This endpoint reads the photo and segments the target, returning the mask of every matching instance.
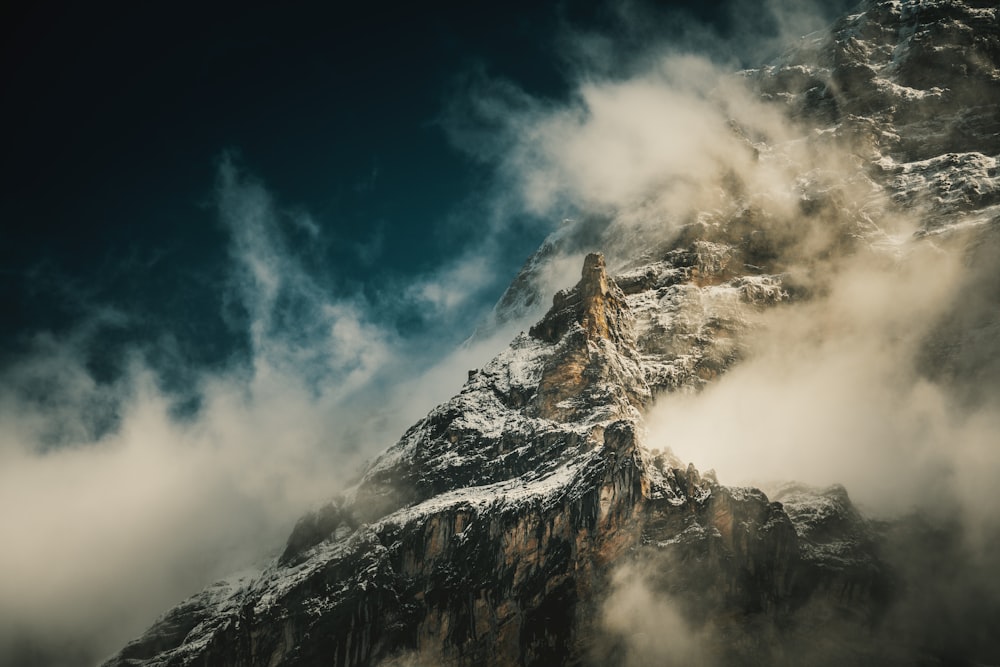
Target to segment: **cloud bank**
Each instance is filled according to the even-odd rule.
[[[264,186],[226,157],[219,164],[216,198],[218,217],[229,239],[229,269],[223,299],[230,324],[246,339],[248,352],[220,369],[200,368],[178,351],[166,333],[160,341],[129,346],[118,361],[122,371],[108,379],[94,374],[89,354],[119,314],[97,307],[87,321],[64,335],[36,333],[29,352],[5,370],[0,389],[0,519],[7,533],[0,559],[0,663],[29,665],[94,663],[146,629],[156,615],[212,581],[258,565],[280,550],[298,515],[332,497],[373,457],[434,405],[456,391],[467,373],[494,353],[498,337],[452,350],[464,333],[446,327],[469,326],[468,313],[479,311],[485,282],[477,273],[496,259],[481,246],[412,280],[401,300],[415,303],[445,328],[409,339],[392,324],[394,301],[378,306],[356,292],[338,292],[310,247],[322,245],[321,229],[303,213],[286,213]],[[165,382],[164,368],[186,383]]]

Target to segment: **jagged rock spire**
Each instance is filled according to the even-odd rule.
[[[553,298],[553,305],[540,322],[530,328],[529,335],[540,340],[552,343],[558,342],[575,324],[580,324],[589,340],[607,339],[616,344],[635,347],[631,331],[633,322],[622,292],[607,274],[604,256],[599,253],[591,253],[585,257],[581,278],[577,285],[569,291],[563,290],[556,293]]]
[[[629,416],[633,409],[642,407],[649,399],[650,393],[642,372],[634,336],[634,319],[625,300],[624,294],[607,274],[603,254],[591,253],[585,259],[580,281],[572,290],[558,292],[553,299],[553,306],[540,322],[529,330],[529,336],[559,346],[546,365],[541,377],[534,406],[538,416],[559,421],[578,420],[585,414],[606,413],[603,417],[609,419]]]

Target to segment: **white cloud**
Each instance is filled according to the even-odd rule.
[[[715,665],[718,661],[712,650],[712,638],[706,628],[694,628],[685,618],[678,603],[665,593],[654,591],[641,567],[633,564],[617,568],[611,579],[611,591],[601,607],[600,628],[609,634],[612,640],[623,648],[622,664],[628,667],[637,667],[647,665],[679,666],[684,665]]]
[[[458,389],[467,369],[482,363],[501,343],[495,338],[445,357],[440,344],[406,340],[374,317],[375,309],[355,295],[338,295],[287,240],[281,214],[266,189],[226,161],[221,164],[217,194],[220,218],[229,232],[232,273],[228,288],[246,312],[251,357],[222,370],[188,369],[193,385],[184,389],[200,401],[196,412],[177,417],[176,396],[165,392],[155,371],[138,348],[128,351],[124,374],[113,382],[97,381],[87,366],[88,348],[98,342],[101,328],[84,326],[61,338],[39,333],[33,351],[7,370],[0,385],[0,522],[6,532],[0,567],[0,662],[32,655],[41,662],[96,661],[145,629],[158,614],[215,579],[260,562],[281,548],[296,519],[311,506],[327,501],[375,454],[392,443],[414,421]],[[433,306],[446,321],[483,282],[471,253],[439,274],[418,278],[432,292],[437,284],[440,298]],[[301,215],[287,223],[301,226]]]
[[[998,520],[991,508],[1000,507],[1000,497],[982,482],[1000,471],[1000,455],[986,443],[994,441],[1000,421],[989,406],[963,404],[951,387],[928,378],[920,365],[927,336],[963,295],[963,269],[959,258],[924,245],[897,264],[885,264],[868,255],[845,262],[822,278],[826,296],[767,314],[753,339],[751,357],[698,395],[665,395],[648,418],[653,447],[671,447],[678,455],[704,469],[715,468],[724,484],[748,484],[794,479],[821,486],[841,482],[867,510],[884,516],[917,510],[945,514],[957,511],[973,523]]]

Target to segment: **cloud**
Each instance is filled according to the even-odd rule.
[[[1000,497],[984,485],[982,478],[1000,472],[1000,456],[990,444],[1000,423],[989,405],[963,403],[952,387],[927,375],[920,363],[929,336],[954,303],[963,299],[961,257],[917,242],[908,257],[891,264],[873,262],[869,255],[845,261],[824,277],[826,296],[765,314],[752,338],[750,358],[698,395],[665,395],[649,415],[653,446],[669,446],[684,459],[706,469],[715,468],[725,483],[744,484],[793,479],[819,485],[841,483],[871,512],[892,516],[913,510],[953,512],[982,519],[982,508],[999,506]]]
[[[383,311],[358,293],[344,291],[334,275],[323,269],[321,227],[307,215],[286,213],[263,186],[226,157],[219,164],[216,198],[219,218],[229,238],[229,274],[223,289],[231,324],[247,341],[247,356],[237,354],[222,368],[200,368],[173,345],[169,336],[128,346],[121,352],[120,372],[101,379],[88,362],[109,326],[127,316],[97,305],[83,323],[64,334],[37,333],[28,352],[6,368],[0,386],[0,518],[6,530],[0,555],[0,663],[32,665],[94,663],[143,631],[161,612],[212,581],[258,565],[281,548],[298,515],[333,496],[359,471],[364,461],[388,446],[414,421],[458,389],[468,370],[483,363],[502,344],[496,337],[455,351],[438,329],[412,340],[400,334]],[[413,280],[436,318],[472,329],[458,312],[477,312],[469,294],[480,295],[485,258],[477,263],[475,247],[457,261]],[[164,381],[165,370],[187,380],[181,388]]]
[[[759,210],[775,221],[773,231],[814,235],[797,239],[803,243],[828,242],[821,227],[795,225],[805,191],[837,190],[859,219],[872,199],[881,207],[877,187],[858,168],[851,147],[826,145],[819,141],[805,141],[808,130],[791,122],[776,105],[767,104],[751,93],[744,80],[706,57],[670,51],[648,62],[646,67],[629,77],[583,76],[564,103],[532,98],[511,83],[472,76],[465,97],[453,106],[445,124],[455,145],[494,167],[497,182],[491,194],[494,206],[508,217],[522,215],[538,218],[579,220],[577,235],[592,237],[591,245],[603,242],[605,251],[625,261],[649,244],[668,239],[682,225],[707,216],[720,219],[739,213],[739,207]],[[594,219],[605,219],[604,230],[595,230]]]
[[[680,605],[665,592],[657,591],[648,578],[641,565],[633,563],[617,568],[611,577],[610,592],[604,600],[600,611],[599,629],[608,636],[601,638],[599,650],[609,650],[615,656],[614,663],[632,667],[647,665],[661,665],[665,666],[696,665],[706,666],[720,663],[712,648],[713,638],[708,627],[695,628],[685,617]],[[607,662],[607,657],[594,662]]]
[[[495,161],[506,192],[528,213],[544,216],[570,211],[581,211],[622,206],[648,194],[652,187],[679,178],[692,182],[720,165],[720,151],[733,142],[726,129],[726,118],[705,95],[705,82],[718,80],[719,74],[707,60],[693,57],[663,60],[660,68],[624,82],[609,80],[581,82],[569,104],[561,106],[547,105],[529,98],[508,83],[477,81],[461,118],[466,125],[474,119],[493,131],[479,136],[454,122],[451,126],[453,141],[481,159]]]
[[[226,159],[220,165],[217,189],[221,221],[230,233],[230,254],[234,268],[233,287],[247,314],[252,351],[258,373],[304,373],[316,390],[346,395],[371,379],[375,373],[389,361],[391,343],[387,333],[364,317],[364,304],[348,297],[337,297],[318,271],[312,270],[290,247],[280,228],[281,216],[263,185],[241,175],[232,160]]]
[[[415,282],[406,289],[405,296],[427,309],[435,316],[456,312],[466,306],[469,300],[479,297],[482,290],[487,287],[492,287],[495,281],[495,272],[499,267],[494,266],[492,252],[483,252],[482,243],[475,245],[473,250],[454,258],[444,258],[442,264],[432,273]]]

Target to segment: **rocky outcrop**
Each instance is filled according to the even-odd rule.
[[[911,207],[918,204],[931,210],[924,223],[935,228],[950,223],[954,214],[996,205],[997,180],[994,159],[1000,151],[1000,25],[996,3],[954,0],[938,2],[879,1],[861,4],[860,11],[838,21],[827,35],[811,35],[773,64],[746,73],[763,96],[786,105],[790,114],[807,124],[823,127],[869,161],[872,177],[894,194],[898,202]]]
[[[281,557],[256,580],[236,586],[219,585],[177,608],[107,664],[112,665],[286,665],[453,664],[544,665],[599,661],[596,620],[613,571],[629,560],[659,563],[664,587],[681,589],[702,618],[738,613],[779,619],[810,598],[815,587],[800,576],[806,563],[790,516],[758,490],[730,489],[646,451],[641,444],[641,408],[650,400],[629,303],[596,254],[587,256],[579,285],[556,297],[549,313],[511,348],[471,377],[459,395],[429,414],[378,460],[349,494],[298,522]],[[861,549],[856,559],[866,562],[874,557]]]
[[[607,276],[604,257],[599,254],[590,254],[585,258],[581,280],[572,290],[555,294],[551,309],[540,322],[529,329],[529,336],[557,346],[557,350],[543,366],[531,413],[543,418],[566,422],[579,420],[584,414],[598,406],[607,406],[613,414],[629,414],[630,408],[641,409],[650,401],[650,393],[646,385],[634,336],[634,320],[621,289]]]

